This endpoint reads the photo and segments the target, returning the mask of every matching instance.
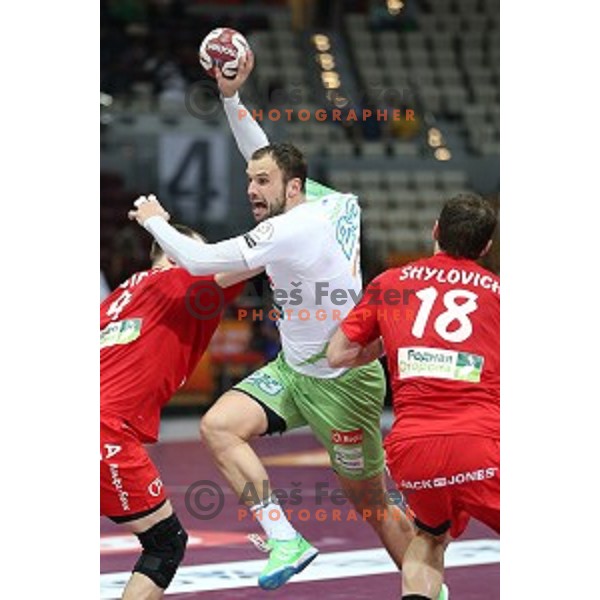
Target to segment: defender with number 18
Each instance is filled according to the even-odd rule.
[[[327,354],[331,367],[350,366],[363,349],[379,340],[387,356],[396,422],[385,441],[387,463],[397,485],[403,491],[414,514],[418,533],[407,549],[403,563],[403,599],[436,598],[442,581],[444,547],[450,537],[458,537],[465,529],[470,517],[476,518],[498,532],[500,527],[499,435],[500,431],[499,394],[500,372],[499,339],[500,302],[498,278],[475,262],[489,250],[497,218],[490,205],[474,194],[461,194],[446,203],[433,229],[434,256],[383,273],[371,283],[361,301],[346,318],[332,338]],[[392,290],[409,299],[404,311],[397,311],[393,305],[372,302],[373,296],[384,296]]]

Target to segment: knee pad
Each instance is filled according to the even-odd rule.
[[[142,546],[143,551],[132,572],[139,572],[150,578],[158,587],[165,589],[169,586],[179,565],[184,557],[188,536],[175,514],[172,515],[156,524],[146,531],[137,535]]]

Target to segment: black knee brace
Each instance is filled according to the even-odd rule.
[[[159,588],[166,589],[172,580],[180,563],[184,557],[188,536],[175,514],[172,515],[156,524],[148,530],[137,535],[143,548],[143,552],[132,571],[147,575]]]

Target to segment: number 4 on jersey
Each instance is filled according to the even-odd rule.
[[[120,313],[127,304],[131,301],[133,294],[126,289],[114,302],[112,302],[106,313],[107,317],[111,317],[111,320],[115,320],[119,318]]]

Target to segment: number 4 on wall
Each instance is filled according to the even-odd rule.
[[[198,201],[201,212],[208,210],[211,204],[218,196],[218,191],[210,185],[210,147],[207,141],[196,141],[191,143],[180,162],[174,174],[168,182],[167,187],[169,196],[176,203],[178,199],[192,196]],[[198,177],[190,186],[189,171]]]

